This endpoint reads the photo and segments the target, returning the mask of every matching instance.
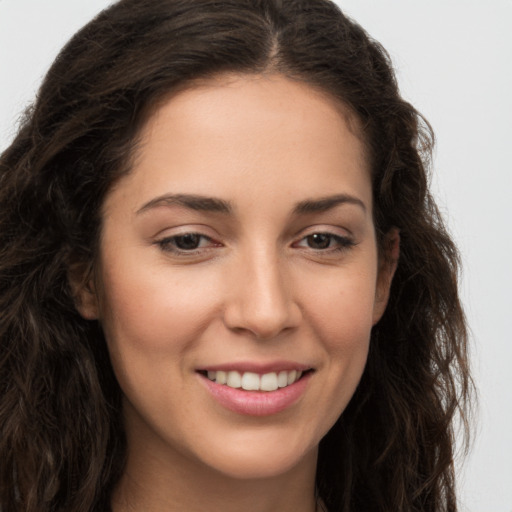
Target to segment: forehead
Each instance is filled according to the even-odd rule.
[[[241,191],[245,189],[245,197],[252,200],[259,194],[266,194],[284,186],[290,194],[328,195],[338,183],[342,193],[360,192],[364,187],[366,195],[370,194],[369,174],[359,120],[346,106],[324,93],[306,84],[288,79],[279,75],[228,75],[197,83],[168,97],[158,105],[142,129],[132,171],[128,178],[137,181],[134,192],[145,199],[158,192],[184,192],[210,196],[215,190],[220,197],[234,195],[242,199]]]
[[[209,78],[192,80],[178,89],[160,98],[148,114],[146,122],[141,130],[143,137],[148,137],[172,111],[174,115],[183,114],[192,123],[198,120],[205,121],[208,115],[214,112],[225,115],[215,118],[214,128],[217,133],[222,132],[223,122],[245,113],[249,122],[252,107],[257,107],[261,115],[260,122],[269,123],[269,113],[275,113],[274,118],[285,115],[297,122],[296,127],[300,127],[302,121],[310,123],[312,132],[331,123],[330,129],[335,123],[345,131],[346,127],[364,146],[366,141],[359,117],[351,108],[338,98],[314,85],[278,74],[251,74],[225,73]],[[324,122],[311,124],[315,120]],[[252,121],[257,121],[257,117],[252,117]]]

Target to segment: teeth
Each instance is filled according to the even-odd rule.
[[[223,384],[233,388],[241,388],[248,391],[273,391],[290,385],[299,380],[304,372],[295,370],[287,371],[276,372],[272,372],[261,375],[251,372],[240,373],[236,371],[207,371],[207,378],[219,384]]]
[[[245,390],[260,390],[260,378],[257,374],[249,372],[245,372],[241,379],[241,387]],[[236,372],[229,372],[232,373],[238,373]]]
[[[288,385],[288,372],[284,371],[280,371],[282,372],[279,372],[277,380],[279,389],[280,388],[285,387]]]
[[[229,387],[236,388],[240,388],[242,385],[242,379],[240,373],[239,373],[235,371],[229,371],[231,372],[227,372],[227,379],[226,383]]]
[[[268,373],[261,376],[261,380],[260,389],[263,391],[273,391],[277,389],[278,389],[278,377],[276,373]]]
[[[208,370],[207,375],[210,380],[215,381],[220,384],[226,384],[227,380],[227,373],[223,371],[216,371],[218,372],[213,371],[209,371]]]

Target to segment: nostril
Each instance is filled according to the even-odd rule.
[[[246,264],[241,273],[233,272],[233,280],[232,293],[225,304],[224,315],[224,323],[231,330],[240,334],[249,333],[256,338],[261,340],[274,338],[283,332],[298,326],[302,317],[302,312],[296,303],[287,283],[286,273],[276,263],[275,255],[271,257],[265,256],[264,260],[254,261],[252,256],[247,258]],[[261,257],[262,251],[258,251]]]
[[[285,310],[264,311],[248,308],[244,311],[240,305],[235,305],[232,310],[226,313],[224,321],[226,326],[232,331],[238,334],[249,334],[257,339],[264,340],[272,339],[277,337],[296,328],[300,324],[300,315],[290,309]]]

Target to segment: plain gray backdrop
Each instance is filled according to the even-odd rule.
[[[433,189],[450,228],[462,252],[464,267],[462,293],[471,329],[472,358],[480,402],[471,455],[458,472],[462,510],[472,512],[512,512],[512,340],[510,327],[512,303],[512,209],[510,199],[512,184],[512,0],[338,0],[338,4],[388,50],[396,67],[403,95],[417,107],[433,125],[438,140],[434,163]],[[0,151],[6,148],[14,134],[19,113],[30,103],[46,70],[65,41],[92,16],[111,2],[105,0],[0,0]]]

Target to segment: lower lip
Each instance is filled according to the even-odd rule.
[[[240,388],[232,388],[226,385],[219,384],[200,374],[200,376],[206,387],[209,392],[217,402],[227,409],[236,413],[244,415],[257,416],[266,416],[276,414],[287,409],[296,403],[304,394],[311,376],[312,372],[308,372],[300,379],[296,382],[283,388],[273,391],[266,392],[256,391],[247,391]]]

